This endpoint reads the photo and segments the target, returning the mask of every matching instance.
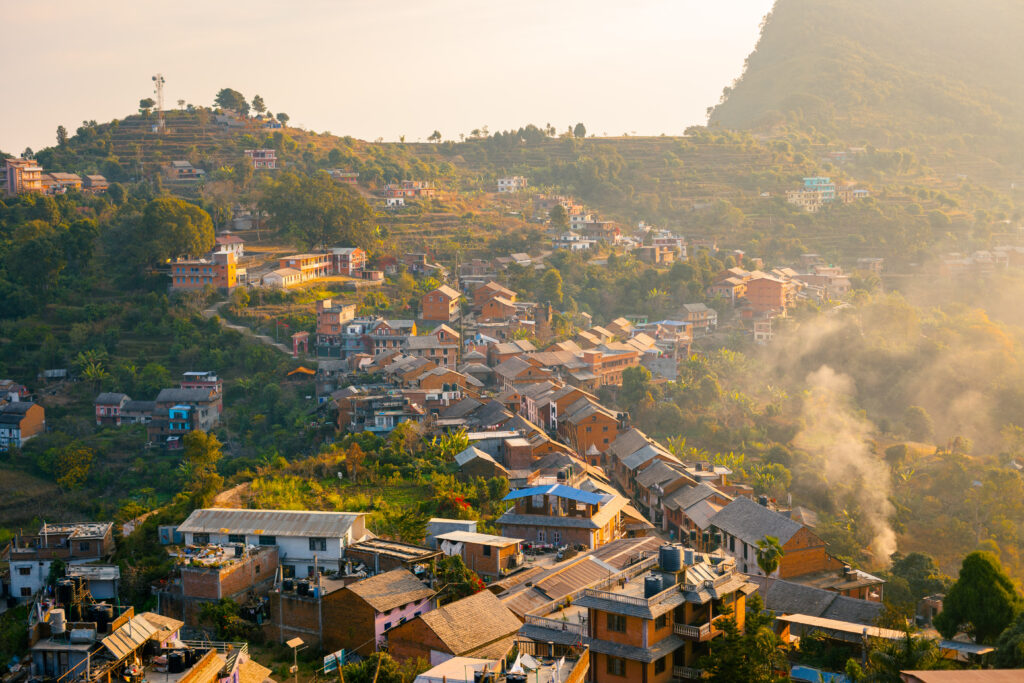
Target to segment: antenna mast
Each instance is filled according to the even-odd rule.
[[[165,132],[164,108],[163,89],[165,81],[164,77],[159,73],[151,78],[155,84],[155,93],[157,96],[158,130],[161,134]]]

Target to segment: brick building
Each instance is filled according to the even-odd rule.
[[[485,659],[503,659],[512,648],[521,623],[514,613],[502,604],[492,592],[485,590],[424,614],[397,626],[388,633],[388,649],[390,654],[400,661],[423,658],[435,666],[453,657],[471,657]]]
[[[539,486],[516,490],[508,494],[504,500],[513,501],[513,507],[504,513],[496,522],[504,535],[524,539],[532,543],[560,545],[570,544],[596,548],[624,535],[624,530],[620,522],[620,514],[627,503],[625,498],[610,493],[586,491],[561,484],[547,486]]]
[[[177,291],[200,290],[208,286],[224,290],[230,290],[237,286],[237,257],[235,253],[227,251],[217,251],[212,254],[210,259],[181,259],[171,263],[171,289]]]
[[[460,531],[453,531],[436,536],[441,552],[449,556],[460,555],[468,568],[487,580],[501,578],[521,568],[524,560],[520,545],[523,539]]]
[[[17,401],[0,405],[0,452],[6,452],[12,447],[21,448],[27,440],[45,431],[45,410],[40,404],[21,401]]]
[[[190,626],[198,626],[203,605],[215,603],[222,599],[230,599],[240,603],[250,602],[257,596],[265,595],[272,588],[279,565],[278,549],[273,546],[263,546],[251,548],[234,545],[207,545],[187,556],[179,556],[179,565],[160,597],[160,610],[163,614],[182,620]]]
[[[30,598],[43,587],[48,577],[52,561],[59,559],[69,565],[100,561],[114,553],[113,522],[98,522],[93,523],[44,523],[37,534],[15,536],[6,550],[4,559],[9,562],[10,578],[10,594],[16,598]]]
[[[459,302],[461,294],[447,285],[442,285],[436,289],[424,294],[421,301],[421,319],[430,321],[449,322],[456,320],[459,315]]]
[[[324,616],[325,622],[323,643],[325,651],[336,651],[343,648],[366,656],[374,652],[386,642],[386,634],[393,628],[435,608],[435,592],[406,569],[395,569],[346,586],[325,596],[324,605]]]

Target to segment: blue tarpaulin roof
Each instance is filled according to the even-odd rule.
[[[593,505],[605,502],[608,497],[607,494],[583,491],[576,488],[560,484],[545,486],[538,486],[521,489],[509,493],[503,500],[512,500],[537,495],[551,495]]]

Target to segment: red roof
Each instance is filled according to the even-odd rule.
[[[244,241],[240,238],[236,236],[232,235],[225,235],[216,237],[216,244],[226,244],[243,243]]]

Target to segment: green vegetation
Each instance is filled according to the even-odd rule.
[[[1024,603],[1013,582],[1004,572],[997,556],[987,552],[972,552],[964,559],[958,579],[949,590],[944,601],[943,610],[935,619],[935,625],[944,638],[951,639],[962,630],[979,643],[994,644],[999,636],[1024,609]]]

